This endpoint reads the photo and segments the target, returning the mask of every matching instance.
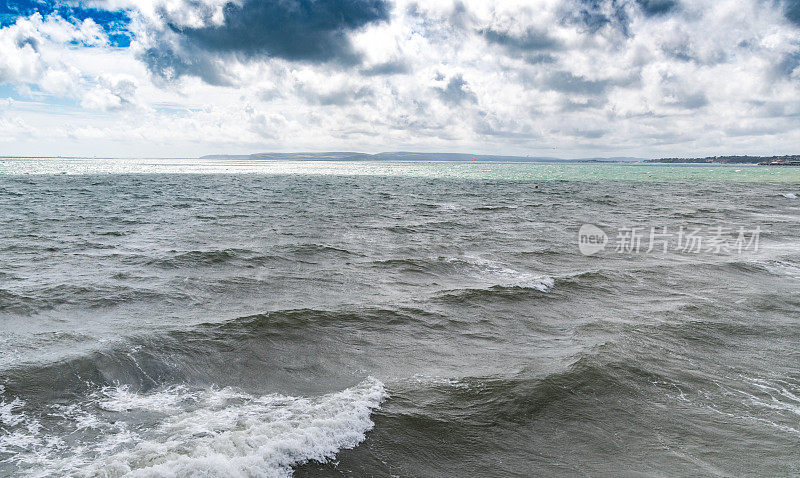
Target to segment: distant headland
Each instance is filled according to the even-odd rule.
[[[649,163],[678,163],[685,164],[689,163],[694,164],[752,164],[765,165],[788,166],[800,166],[800,155],[768,156],[748,156],[716,156],[700,158],[672,158],[652,159],[645,161]]]

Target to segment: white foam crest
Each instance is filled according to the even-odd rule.
[[[479,209],[490,210],[494,210],[509,209],[513,210],[518,208],[518,206],[516,205],[484,205],[479,208]]]
[[[43,444],[42,438],[38,436],[41,428],[40,422],[37,419],[29,417],[25,414],[24,409],[26,402],[16,397],[13,400],[7,401],[4,396],[0,402],[0,427],[5,433],[0,434],[0,454],[11,454],[24,450],[42,446]],[[0,393],[1,396],[4,392],[4,388]]]
[[[554,279],[548,276],[528,274],[526,273],[519,273],[512,281],[507,284],[499,284],[501,285],[533,289],[543,292],[547,292],[553,288],[555,283]]]
[[[26,403],[18,398],[14,398],[12,401],[8,402],[4,399],[0,404],[0,424],[7,426],[14,426],[21,422],[24,418],[24,414],[19,411]]]
[[[783,193],[782,196],[789,199],[796,199],[798,198],[797,194],[793,193]]]
[[[800,266],[794,263],[789,261],[779,260],[770,260],[765,265],[768,270],[773,273],[782,275],[786,275],[796,279],[800,279]]]
[[[800,436],[800,430],[794,428],[786,425],[775,423],[775,422],[764,418],[746,415],[740,415],[733,413],[723,411],[710,404],[705,406],[711,411],[727,417],[739,420],[758,422],[775,428],[785,432]]]
[[[136,410],[143,410],[169,413],[180,409],[181,402],[195,398],[183,387],[172,387],[159,392],[145,395],[130,391],[129,386],[120,386],[116,387],[105,387],[100,392],[101,397],[97,402],[100,408],[107,411],[122,412]]]
[[[462,389],[468,389],[469,385],[461,380],[453,378],[438,376],[434,376],[423,374],[416,374],[411,377],[412,381],[418,384],[422,384],[428,386],[439,386]]]
[[[747,397],[751,404],[762,407],[780,411],[785,411],[795,415],[800,415],[800,399],[793,393],[784,387],[780,387],[761,379],[750,379],[746,381],[759,390],[761,396],[739,389],[739,393]]]
[[[210,391],[202,399],[207,405],[196,410],[179,414],[164,422],[158,431],[160,438],[156,441],[151,439],[95,465],[99,471],[114,467],[120,472],[134,476],[250,476],[254,475],[289,476],[293,465],[311,460],[324,461],[332,458],[340,449],[354,447],[364,439],[364,433],[374,426],[370,418],[371,410],[379,406],[386,395],[382,384],[374,379],[369,379],[356,387],[314,399],[273,395],[243,400],[240,395],[229,396],[230,390],[220,391],[225,397],[218,397],[219,391]]]
[[[473,256],[464,256],[466,257],[448,259],[448,262],[466,264],[478,270],[477,271],[485,280],[493,285],[504,287],[515,287],[533,289],[543,292],[547,292],[553,288],[555,283],[554,279],[548,276],[519,271],[501,264],[497,262]]]
[[[194,390],[176,387],[148,394],[137,394],[124,387],[103,390],[91,398],[85,407],[98,407],[111,413],[100,426],[91,421],[91,426],[104,428],[98,440],[72,444],[68,453],[64,453],[60,446],[46,447],[38,430],[27,433],[30,444],[20,443],[20,448],[28,448],[15,460],[28,474],[40,476],[170,477],[187,476],[274,476],[291,476],[293,466],[310,461],[324,462],[333,458],[342,449],[356,447],[374,425],[369,415],[388,396],[381,381],[369,377],[360,384],[336,393],[310,398],[279,395],[253,396],[231,388]],[[165,415],[148,427],[126,425],[127,418],[149,412]],[[82,413],[69,409],[65,413],[81,417]]]
[[[75,430],[93,429],[97,429],[101,428],[103,424],[97,416],[79,407],[78,404],[72,404],[68,405],[54,405],[52,415],[63,419],[72,421],[75,425]]]

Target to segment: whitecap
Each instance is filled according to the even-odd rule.
[[[159,391],[139,394],[125,387],[102,389],[80,407],[103,410],[102,423],[92,423],[92,428],[102,429],[102,433],[70,445],[68,450],[47,431],[20,425],[14,433],[5,435],[6,453],[14,452],[10,460],[29,475],[38,476],[176,477],[181,476],[231,477],[260,476],[291,477],[293,467],[309,461],[324,462],[334,458],[340,450],[354,447],[365,439],[365,435],[374,425],[370,415],[388,395],[381,381],[370,377],[354,387],[319,397],[296,397],[277,394],[254,396],[232,388],[191,390],[185,387],[174,387]],[[132,425],[137,415],[154,413],[161,418],[148,427]],[[16,410],[25,402],[8,403],[10,417],[17,416]],[[85,418],[78,410],[61,410],[61,417],[71,414]]]
[[[7,401],[4,396],[0,402],[0,424],[6,426],[14,426],[23,421],[25,417],[24,413],[20,412],[22,408],[26,403],[18,398],[8,401]],[[4,392],[4,388],[0,392],[1,396]]]
[[[450,258],[447,262],[456,263],[463,263],[475,269],[478,275],[486,282],[493,286],[508,287],[517,287],[521,288],[532,289],[543,292],[549,292],[554,286],[555,282],[553,278],[549,276],[527,272],[522,272],[497,262],[474,256],[465,256],[461,258]]]
[[[467,389],[470,387],[467,383],[455,378],[428,375],[424,374],[414,374],[410,380],[417,384],[421,384],[427,386],[437,386],[461,389]]]
[[[173,412],[178,410],[181,402],[195,399],[184,387],[173,387],[157,392],[145,395],[130,391],[128,385],[113,387],[105,387],[94,397],[98,397],[97,403],[100,408],[107,411],[122,412],[136,410],[144,410],[160,412]]]
[[[800,279],[800,265],[793,262],[780,260],[770,260],[765,263],[765,267],[772,273],[791,277],[795,279]]]

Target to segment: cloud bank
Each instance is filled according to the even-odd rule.
[[[559,0],[484,2],[476,1],[340,0],[95,0],[66,4],[45,0],[0,7],[0,146],[6,154],[52,154],[175,155],[229,152],[320,150],[424,150],[546,155],[568,157],[607,155],[669,156],[738,153],[794,153],[800,141],[800,6],[797,0]]]

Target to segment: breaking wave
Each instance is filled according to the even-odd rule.
[[[373,426],[370,415],[388,395],[380,380],[369,377],[355,386],[338,392],[311,398],[274,394],[256,396],[231,388],[190,389],[184,386],[173,386],[149,393],[138,393],[125,386],[105,387],[90,395],[85,401],[67,406],[53,405],[34,416],[27,412],[24,400],[4,398],[0,405],[0,421],[8,433],[0,434],[0,462],[11,463],[30,476],[60,476],[69,475],[92,476],[290,476],[294,466],[311,461],[324,462],[333,458],[339,450],[357,446]],[[52,430],[56,426],[70,430]]]

